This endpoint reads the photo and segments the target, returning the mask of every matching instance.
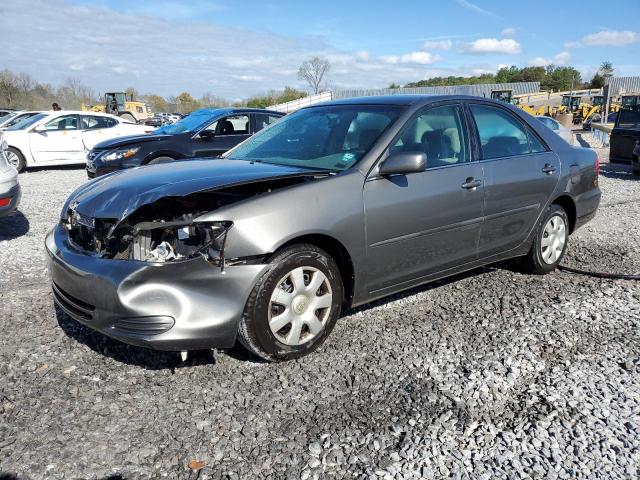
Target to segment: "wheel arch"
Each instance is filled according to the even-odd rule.
[[[575,202],[571,196],[565,194],[556,198],[552,203],[552,205],[558,205],[563,208],[569,220],[569,232],[572,233],[575,229],[577,214],[576,206]]]
[[[176,160],[180,159],[185,158],[184,155],[178,153],[174,151],[154,151],[145,157],[141,165],[147,165],[152,161],[160,157],[170,157]]]
[[[277,251],[295,244],[312,244],[325,251],[335,260],[338,265],[342,279],[344,292],[344,303],[351,304],[354,295],[355,283],[355,272],[352,258],[345,246],[340,241],[333,237],[325,234],[306,234],[290,239],[278,247]]]

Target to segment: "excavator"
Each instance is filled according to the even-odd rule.
[[[151,109],[147,103],[134,100],[131,94],[128,99],[126,92],[109,92],[104,95],[105,100],[104,104],[98,105],[88,105],[82,104],[81,109],[85,111],[101,112],[115,115],[133,123],[142,123],[153,116]]]

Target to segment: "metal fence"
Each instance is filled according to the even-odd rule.
[[[623,94],[640,93],[640,76],[634,76],[632,77],[610,77],[605,79],[605,86],[608,86],[608,95],[615,96]]]
[[[338,99],[367,96],[393,95],[402,94],[448,95],[458,94],[485,97],[489,98],[492,91],[499,90],[512,90],[513,95],[523,95],[536,93],[540,91],[540,82],[517,82],[515,83],[506,83],[486,84],[447,86],[388,89],[353,89],[335,90],[333,93],[333,98]]]

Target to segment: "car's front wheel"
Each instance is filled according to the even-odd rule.
[[[568,245],[569,227],[569,222],[565,210],[560,206],[555,204],[550,206],[539,225],[533,244],[530,251],[525,260],[526,266],[532,271],[539,274],[545,274],[555,270],[560,263],[566,251]]]
[[[270,261],[270,267],[256,284],[248,299],[239,328],[239,340],[250,351],[256,355],[270,361],[293,359],[310,353],[322,344],[333,328],[341,312],[343,293],[343,285],[339,269],[333,258],[320,248],[309,244],[302,244],[288,247],[277,253]]]
[[[26,161],[24,155],[18,150],[10,146],[5,152],[6,160],[7,158],[8,163],[12,166],[19,172],[23,171],[26,166]]]

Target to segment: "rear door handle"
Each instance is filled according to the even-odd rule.
[[[555,172],[556,170],[557,169],[550,164],[548,163],[542,168],[542,172],[543,172],[548,175],[549,175]]]
[[[474,179],[473,177],[468,177],[465,181],[461,186],[461,188],[469,190],[474,190],[478,187],[482,185],[482,181],[478,179]]]

